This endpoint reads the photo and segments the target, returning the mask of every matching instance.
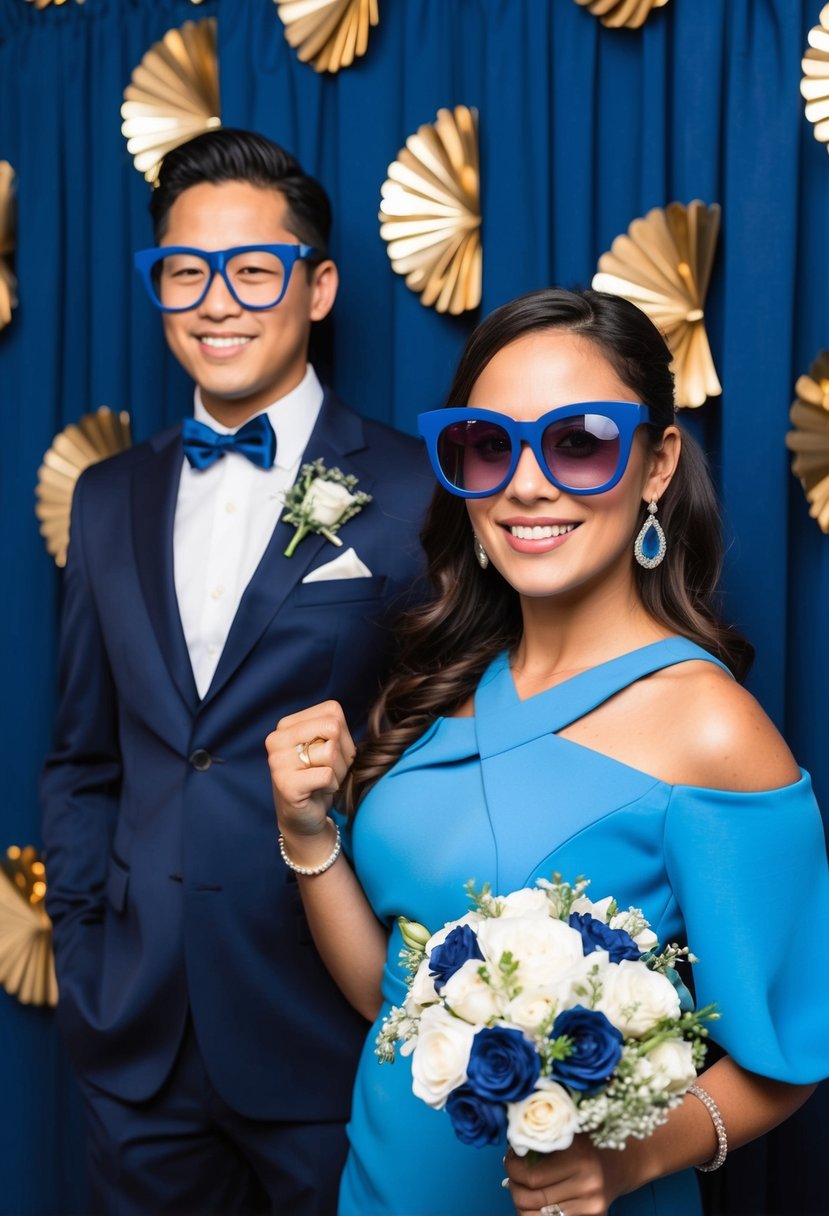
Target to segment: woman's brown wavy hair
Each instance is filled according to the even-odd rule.
[[[475,559],[465,502],[437,485],[421,536],[434,595],[429,602],[407,614],[399,625],[400,658],[369,717],[368,730],[343,789],[347,809],[353,813],[363,796],[437,717],[454,713],[473,693],[482,674],[498,652],[515,648],[521,637],[522,619],[518,595],[492,566],[482,572]],[[645,429],[650,443],[658,448],[665,428],[675,422],[671,354],[658,330],[640,310],[620,297],[588,290],[545,289],[521,297],[497,309],[474,331],[463,354],[447,398],[447,407],[465,406],[476,379],[498,351],[527,334],[556,328],[576,333],[596,344],[636,400],[648,404],[656,417]],[[638,590],[646,610],[667,629],[702,646],[743,679],[753,658],[753,647],[719,619],[716,595],[723,557],[719,509],[703,453],[691,436],[684,432],[678,468],[659,504],[659,517],[668,541],[663,563],[652,571],[634,564]],[[638,530],[648,511],[643,503]]]

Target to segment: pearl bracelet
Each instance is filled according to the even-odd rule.
[[[728,1145],[726,1129],[719,1109],[715,1101],[707,1091],[699,1086],[691,1085],[686,1092],[701,1101],[708,1111],[713,1123],[717,1136],[717,1150],[714,1156],[704,1164],[698,1165],[695,1168],[703,1172],[711,1172],[721,1167],[726,1160]]]
[[[334,846],[329,856],[323,863],[316,867],[308,867],[297,864],[289,857],[286,851],[283,835],[279,833],[278,840],[279,851],[284,862],[292,871],[298,874],[309,877],[321,875],[333,866],[341,853],[341,835],[338,826],[331,817],[327,816],[325,821],[334,827],[336,836]]]

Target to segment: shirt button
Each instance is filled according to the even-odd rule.
[[[211,598],[215,600],[221,599],[224,594],[225,588],[221,585],[217,585],[210,593]]]
[[[200,748],[195,750],[189,758],[189,762],[196,771],[207,771],[212,765],[212,757],[208,751]]]
[[[214,644],[207,645],[207,653],[210,657],[214,657],[218,652],[218,646]]]
[[[225,510],[227,514],[234,514],[237,510],[235,502],[231,501],[227,501],[225,505]]]

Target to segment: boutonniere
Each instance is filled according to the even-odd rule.
[[[359,479],[351,474],[345,474],[338,468],[327,469],[320,458],[301,467],[298,479],[285,496],[284,522],[295,525],[296,531],[283,556],[291,557],[299,543],[311,532],[319,533],[337,547],[343,543],[336,534],[345,522],[361,511],[362,507],[372,500],[372,496],[362,491],[354,491]]]

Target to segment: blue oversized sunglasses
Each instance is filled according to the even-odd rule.
[[[279,304],[287,289],[292,270],[297,261],[312,257],[317,250],[304,244],[263,244],[232,247],[224,250],[208,251],[193,247],[177,246],[162,246],[135,252],[134,263],[155,306],[165,312],[182,312],[198,307],[207,295],[215,275],[220,274],[234,300],[243,308],[253,310],[267,310]]]
[[[639,425],[652,422],[652,410],[641,403],[618,401],[586,401],[559,407],[530,422],[522,422],[495,411],[467,408],[447,408],[419,414],[418,425],[438,481],[452,494],[466,498],[480,498],[496,494],[510,482],[517,467],[523,444],[528,444],[546,478],[559,489],[575,496],[602,493],[617,484],[627,467],[634,434]]]

